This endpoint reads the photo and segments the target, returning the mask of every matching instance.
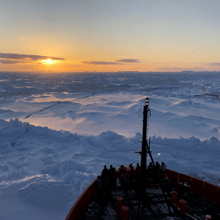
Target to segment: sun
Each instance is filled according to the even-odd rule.
[[[41,61],[45,64],[49,65],[54,64],[54,61],[50,59],[45,60]]]

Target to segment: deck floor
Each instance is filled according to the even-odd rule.
[[[158,183],[158,185],[154,182],[147,182],[149,183],[145,190],[145,195],[139,203],[139,194],[138,187],[132,183],[132,187],[128,182],[127,185],[122,188],[119,184],[116,188],[108,188],[104,189],[101,193],[96,196],[94,196],[92,202],[87,205],[87,209],[82,212],[81,219],[86,220],[94,220],[98,219],[109,220],[120,220],[116,210],[117,202],[117,197],[124,197],[123,205],[129,207],[129,219],[134,220],[138,219],[140,220],[144,219],[159,220],[179,220],[183,219],[188,220],[192,219],[191,217],[181,214],[180,214],[174,209],[170,205],[171,213],[170,213],[165,199]],[[183,199],[187,201],[186,209],[188,213],[196,219],[200,220],[204,220],[206,214],[212,215],[212,219],[220,220],[220,207],[213,202],[209,200],[204,200],[199,196],[195,194],[190,194],[187,188],[183,187],[177,189],[175,183],[173,184],[168,181],[164,181],[163,186],[167,196],[168,201],[171,197],[171,191],[178,191],[178,198]]]

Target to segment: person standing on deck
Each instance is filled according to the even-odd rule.
[[[107,180],[109,173],[108,168],[107,170],[106,166],[105,164],[103,171],[102,169],[102,181],[103,187],[107,187],[108,185],[108,180]]]
[[[111,165],[110,164],[109,174],[109,178],[110,184],[111,186],[115,186],[116,184],[116,183],[115,168]]]
[[[129,165],[130,171],[130,182],[133,182],[134,176],[134,169],[132,163]]]
[[[157,161],[156,164],[156,169],[159,176],[160,176],[160,172],[159,174],[160,170],[160,165]],[[156,175],[156,174],[155,173],[155,175]]]
[[[139,183],[140,173],[140,167],[139,163],[137,163],[136,170],[136,178]]]
[[[162,162],[161,165],[161,179],[164,179],[165,172],[166,170],[166,166],[164,162]]]
[[[122,183],[125,181],[125,168],[122,164],[119,169],[119,178]]]

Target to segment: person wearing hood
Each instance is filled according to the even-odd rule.
[[[161,179],[164,179],[166,168],[166,166],[164,162],[162,162],[161,165]]]

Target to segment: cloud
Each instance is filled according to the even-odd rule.
[[[220,66],[220,63],[212,63],[209,65],[214,66]]]
[[[0,58],[0,63],[5,64],[14,64],[19,63],[19,61],[9,60],[5,59],[7,60],[1,59]]]
[[[119,59],[121,60],[117,60],[116,62],[120,62],[129,63],[138,63],[141,61],[138,59]]]
[[[57,60],[65,60],[64,58],[56,57],[47,56],[35,55],[20,54],[6,53],[0,53],[0,59],[16,59],[14,60],[26,59],[26,58],[30,59],[34,61],[46,59]]]
[[[118,60],[114,61],[116,62],[102,61],[83,61],[82,63],[86,64],[101,65],[124,65],[126,63],[139,63],[139,59],[122,59]]]
[[[121,63],[114,62],[100,61],[83,61],[82,63],[86,64],[101,65],[118,65]]]

